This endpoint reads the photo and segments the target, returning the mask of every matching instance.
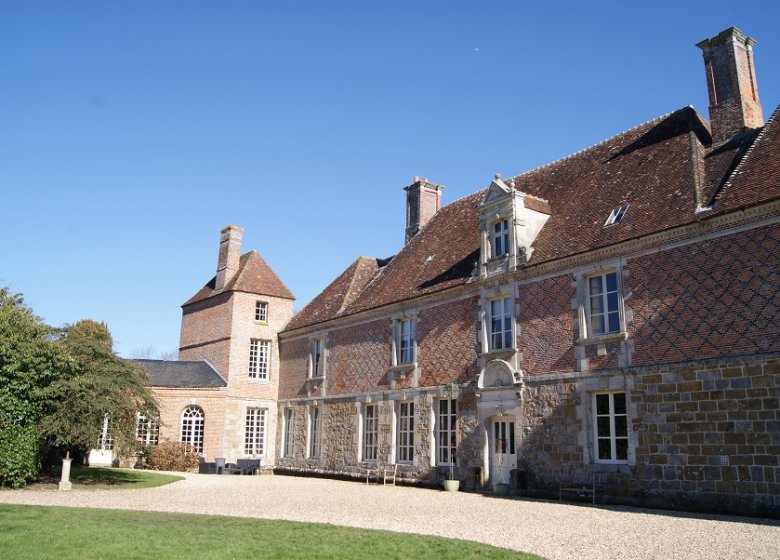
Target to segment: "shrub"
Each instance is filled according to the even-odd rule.
[[[197,471],[200,458],[198,453],[193,450],[189,445],[178,442],[164,441],[155,446],[149,446],[146,455],[146,468],[154,470],[175,471]]]
[[[29,424],[25,425],[13,424],[4,425],[0,419],[0,486],[22,487],[38,475],[41,465],[41,438],[36,426]]]

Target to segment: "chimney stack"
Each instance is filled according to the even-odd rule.
[[[420,177],[415,176],[412,184],[403,188],[407,193],[405,243],[408,243],[411,238],[419,232],[436,213],[441,207],[441,191],[445,187],[429,183],[427,179],[420,180]]]
[[[714,37],[700,42],[696,46],[702,49],[707,77],[709,96],[709,109],[713,143],[724,141],[746,128],[758,128],[764,125],[762,108],[759,102],[753,55],[754,39],[745,36],[738,28],[732,27]]]
[[[233,225],[229,225],[221,230],[221,234],[215,290],[220,292],[233,277],[238,270],[239,265],[243,232],[243,228]]]

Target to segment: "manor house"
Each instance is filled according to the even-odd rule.
[[[398,480],[432,485],[452,476],[467,490],[504,482],[523,495],[557,497],[562,483],[599,478],[606,500],[615,503],[776,515],[780,504],[780,122],[777,108],[765,124],[759,99],[751,39],[733,27],[696,45],[702,50],[710,101],[709,121],[688,105],[564,158],[513,177],[494,176],[488,187],[444,205],[441,185],[416,177],[406,189],[405,245],[390,259],[361,256],[295,316],[292,294],[256,251],[241,254],[242,229],[231,225],[222,231],[216,276],[183,305],[180,362],[143,361],[161,406],[159,434],[147,423],[140,436],[188,442],[208,461],[258,456],[274,471],[362,478],[372,469],[391,469]]]

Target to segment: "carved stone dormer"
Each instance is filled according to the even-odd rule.
[[[480,262],[480,277],[484,278],[513,271],[524,265],[530,260],[533,249],[533,243],[551,213],[547,201],[522,192],[502,181],[497,173],[480,204],[480,225],[481,239]]]

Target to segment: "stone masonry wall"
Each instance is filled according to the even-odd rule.
[[[701,361],[674,367],[638,368],[634,370],[529,379],[526,385],[519,468],[524,472],[531,495],[552,496],[557,492],[558,480],[582,480],[594,473],[604,473],[608,479],[604,494],[609,502],[670,508],[766,515],[776,515],[780,504],[780,356],[773,355],[762,359],[741,359]],[[605,390],[626,391],[629,401],[629,464],[604,464],[593,461],[592,393]]]

